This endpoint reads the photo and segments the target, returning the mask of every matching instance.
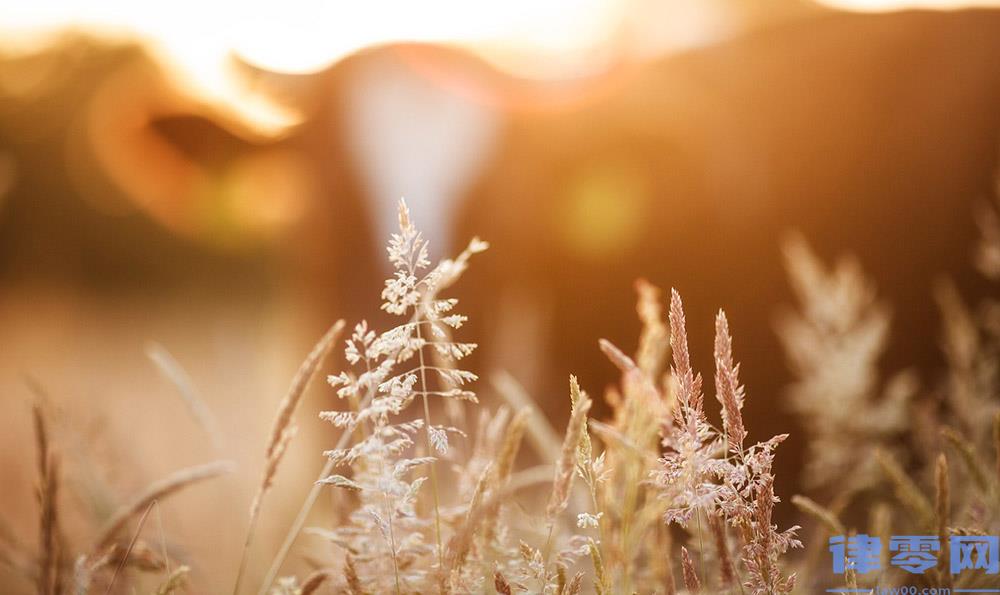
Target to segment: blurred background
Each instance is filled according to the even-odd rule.
[[[164,503],[161,522],[209,592],[224,592],[235,569],[272,414],[300,360],[334,319],[381,322],[378,295],[388,270],[382,247],[395,222],[395,202],[405,195],[437,258],[455,252],[474,234],[491,242],[456,290],[470,319],[463,336],[482,345],[470,369],[513,373],[558,426],[565,422],[569,373],[596,395],[617,377],[596,346],[602,336],[631,352],[637,340],[634,283],[640,276],[684,296],[696,368],[710,376],[713,313],[727,310],[747,390],[751,440],[791,431],[790,447],[778,451],[779,494],[796,490],[802,441],[781,396],[791,377],[774,331],[775,317],[793,303],[780,258],[781,239],[798,229],[825,259],[854,252],[893,308],[892,348],[882,362],[887,370],[941,368],[940,326],[929,288],[947,273],[969,297],[986,292],[973,270],[974,206],[995,196],[1000,120],[1000,3],[845,0],[820,4],[804,0],[538,0],[483,4],[455,1],[338,3],[298,0],[275,3],[161,3],[36,1],[0,4],[0,471],[4,517],[14,535],[33,536],[36,521],[28,377],[42,386],[57,416],[57,443],[72,456],[65,466],[80,536],[89,534],[88,521],[170,470],[218,457],[237,460],[240,472]],[[300,413],[305,437],[296,441],[278,479],[274,508],[264,518],[255,553],[267,560],[336,436],[313,415],[333,405],[332,392],[318,382]],[[169,351],[186,370],[222,428],[216,445],[195,426],[182,401],[147,356],[152,341]],[[29,591],[32,585],[1,567],[3,592]],[[499,403],[483,382],[483,402]]]

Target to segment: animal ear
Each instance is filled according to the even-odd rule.
[[[173,232],[198,239],[214,239],[234,232],[254,236],[274,223],[263,219],[286,220],[285,213],[297,211],[308,178],[301,163],[284,153],[259,149],[259,145],[275,138],[295,121],[292,113],[270,117],[251,116],[238,99],[205,101],[194,86],[186,88],[173,83],[169,72],[148,60],[122,68],[102,83],[95,94],[88,117],[90,140],[97,160],[106,176],[140,209]],[[281,188],[291,188],[276,195],[272,193]],[[261,195],[269,192],[268,204]],[[280,203],[290,198],[292,204]]]

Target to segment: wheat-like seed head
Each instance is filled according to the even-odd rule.
[[[685,587],[689,593],[698,593],[702,587],[696,570],[694,564],[686,547],[681,546],[681,560]]]
[[[581,395],[579,401],[573,404],[573,410],[568,424],[559,458],[556,463],[552,491],[546,510],[546,515],[551,523],[558,514],[565,510],[569,500],[574,474],[577,448],[585,431],[588,413],[593,402],[585,395]]]

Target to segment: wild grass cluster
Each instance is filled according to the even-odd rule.
[[[280,404],[265,446],[259,485],[249,508],[241,565],[233,570],[232,593],[270,595],[418,593],[579,594],[681,593],[782,594],[901,585],[974,589],[992,586],[982,574],[951,575],[946,556],[924,575],[905,575],[885,562],[877,573],[833,575],[827,539],[861,533],[888,539],[890,535],[994,535],[1000,532],[1000,418],[997,398],[1000,304],[990,301],[970,308],[947,282],[937,288],[948,373],[935,384],[922,385],[908,369],[884,376],[878,366],[892,326],[890,310],[856,261],[847,259],[827,267],[799,237],[785,245],[790,282],[798,301],[778,326],[795,378],[786,401],[801,419],[807,438],[806,493],[791,498],[803,526],[777,526],[774,466],[787,434],[757,439],[743,418],[744,402],[758,397],[740,383],[739,349],[724,311],[717,314],[714,331],[714,360],[708,383],[691,359],[682,296],[638,280],[636,312],[643,327],[634,350],[594,338],[620,378],[611,388],[585,387],[569,375],[565,395],[571,412],[565,429],[555,430],[509,376],[497,376],[493,398],[479,400],[480,377],[462,364],[478,346],[463,335],[466,318],[447,293],[488,244],[475,238],[459,256],[431,264],[427,243],[400,202],[398,231],[388,242],[387,256],[394,270],[381,292],[381,308],[398,322],[380,330],[365,322],[334,324],[306,358]],[[39,399],[34,409],[37,459],[38,536],[34,541],[3,535],[0,559],[43,594],[204,592],[189,580],[189,568],[143,534],[147,518],[159,500],[233,469],[223,461],[185,469],[150,486],[101,519],[102,529],[87,543],[70,543],[61,527],[62,456],[49,428],[42,388],[31,383]],[[254,559],[252,545],[279,468],[296,431],[303,394],[338,344],[342,346],[343,368],[327,377],[330,409],[319,413],[337,441],[283,542],[270,560]],[[982,232],[975,262],[986,277],[1000,281],[1000,216],[990,208],[979,214]],[[311,560],[312,574],[286,576],[285,565],[304,535],[330,543],[328,558]],[[188,396],[185,375],[162,353],[156,361]],[[329,491],[337,511],[332,519],[311,514],[315,501]],[[611,415],[594,418],[593,400],[602,398]],[[208,426],[202,404],[191,396],[192,411]]]

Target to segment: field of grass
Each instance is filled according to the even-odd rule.
[[[775,494],[773,465],[786,434],[754,442],[742,416],[743,401],[756,398],[740,382],[739,337],[731,337],[726,314],[719,310],[714,330],[714,362],[692,362],[688,350],[688,330],[681,295],[638,280],[636,312],[643,328],[633,351],[594,336],[594,344],[620,373],[619,383],[600,394],[568,377],[565,394],[572,411],[566,428],[553,428],[513,379],[501,374],[492,380],[499,398],[480,402],[478,373],[463,368],[463,359],[490,337],[465,337],[459,304],[446,293],[489,245],[475,237],[457,257],[431,264],[426,242],[401,201],[398,231],[387,244],[393,272],[382,290],[381,309],[399,320],[392,329],[339,321],[323,335],[292,380],[263,444],[259,484],[248,509],[246,534],[228,536],[243,546],[241,564],[232,569],[232,594],[383,593],[722,593],[763,595],[906,585],[957,590],[996,587],[983,572],[950,573],[947,541],[954,535],[996,535],[1000,510],[1000,416],[997,405],[998,305],[990,301],[970,307],[946,281],[937,290],[948,375],[929,385],[905,370],[885,377],[878,365],[892,321],[872,282],[850,258],[829,266],[817,259],[802,237],[786,243],[787,269],[800,304],[778,328],[796,379],[786,397],[809,434],[804,495]],[[23,539],[7,530],[0,534],[0,560],[42,595],[77,593],[205,593],[189,571],[199,560],[178,560],[155,522],[158,502],[234,470],[225,460],[183,469],[124,499],[85,543],[66,538],[64,511],[68,444],[53,430],[42,383],[29,378],[34,416],[38,517],[36,538]],[[281,544],[265,559],[256,554],[255,536],[301,417],[320,415],[338,441]],[[888,545],[891,535],[929,535],[941,540],[937,566],[911,575],[888,562],[892,552],[882,547],[880,571],[833,573],[828,538],[859,534],[875,536]],[[211,438],[219,428],[180,366],[163,350],[150,355],[185,398],[193,416]],[[976,264],[988,279],[1000,279],[1000,224],[994,211],[983,211]],[[330,359],[343,369],[327,377],[330,411],[315,412],[300,406],[304,393]],[[286,576],[285,567],[305,534],[329,543],[322,557],[307,558],[310,575]],[[798,526],[777,526],[775,508],[794,506]],[[333,501],[333,516],[312,514],[320,496]],[[612,415],[599,418],[590,414],[595,399],[606,402]],[[698,370],[714,365],[708,382]]]

